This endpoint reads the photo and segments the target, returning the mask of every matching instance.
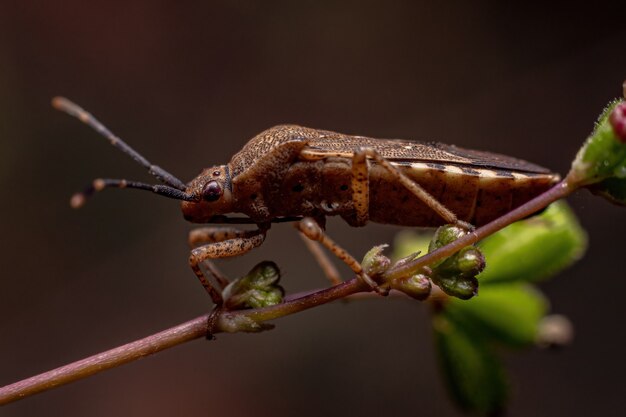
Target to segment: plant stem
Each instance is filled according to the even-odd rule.
[[[69,364],[7,386],[0,388],[0,405],[15,401],[23,398],[94,374],[144,357],[182,343],[204,336],[207,331],[207,322],[208,314],[150,336]]]
[[[26,397],[144,357],[166,349],[207,335],[209,314],[207,314],[145,338],[95,355],[4,387],[0,388],[0,405],[15,401]],[[547,206],[551,203],[572,193],[577,188],[563,180],[548,191],[514,210],[486,225],[462,237],[450,244],[408,263],[389,268],[381,277],[385,280],[412,275],[421,271],[423,267],[449,256],[466,246],[473,244],[493,233],[518,220],[525,218]],[[268,307],[250,310],[223,311],[218,318],[216,327],[211,333],[217,333],[231,328],[226,324],[236,322],[238,318],[247,318],[260,323],[292,314],[361,292],[372,291],[369,287],[356,277],[340,284]]]
[[[0,388],[0,405],[9,403],[43,391],[81,379],[111,368],[136,360],[169,348],[207,335],[209,313],[171,328],[147,337],[23,380],[13,384]],[[247,317],[259,322],[267,321],[288,315],[342,298],[361,291],[371,290],[355,278],[332,287],[312,293],[290,301],[271,307],[253,310],[224,311],[220,316],[216,328],[211,332],[216,333],[222,332],[224,326],[219,323],[232,321],[239,316]]]

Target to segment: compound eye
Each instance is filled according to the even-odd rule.
[[[218,182],[214,180],[207,183],[203,188],[202,192],[202,196],[204,200],[211,202],[218,200],[222,196],[223,192],[222,188]]]

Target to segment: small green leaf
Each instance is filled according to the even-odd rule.
[[[626,206],[626,179],[622,178],[612,177],[595,184],[593,184],[588,187],[592,193],[603,197],[613,203],[619,205]]]
[[[611,115],[615,109],[619,110],[618,106],[622,105],[620,100],[613,100],[605,109],[598,119],[594,129],[577,155],[572,165],[568,178],[569,184],[581,186],[597,183],[612,177],[624,179],[626,172],[626,145],[617,128]]]
[[[476,334],[481,334],[484,339],[496,341],[509,346],[516,347],[531,345],[535,342],[538,332],[541,319],[545,316],[548,308],[548,302],[540,292],[531,286],[523,283],[488,285],[481,287],[480,295],[468,301],[460,301],[452,298],[446,303],[443,313],[447,318],[463,328],[472,329]]]
[[[512,281],[527,281],[536,282],[550,277],[573,263],[582,256],[586,248],[587,240],[586,235],[574,215],[565,202],[560,201],[549,206],[543,213],[528,219],[513,224],[480,242],[479,245],[486,259],[486,268],[478,277],[480,283]]]
[[[402,258],[410,255],[414,253],[424,253],[428,252],[429,245],[433,234],[432,232],[427,232],[425,233],[408,230],[402,230],[394,237],[393,252],[393,258],[396,259]]]
[[[442,315],[436,315],[433,321],[435,339],[440,365],[442,369],[446,384],[453,398],[459,407],[465,411],[478,413],[482,415],[493,415],[502,411],[506,402],[508,394],[508,386],[505,375],[499,360],[489,345],[478,335],[471,333],[466,329],[460,327]]]

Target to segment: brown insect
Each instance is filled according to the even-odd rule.
[[[86,123],[143,166],[164,185],[154,185],[120,179],[98,179],[82,193],[74,195],[71,202],[74,207],[80,207],[90,195],[105,188],[138,188],[180,200],[184,217],[193,223],[256,224],[257,230],[245,231],[230,227],[205,227],[191,232],[189,240],[193,248],[189,261],[191,267],[218,307],[223,301],[221,293],[205,276],[199,265],[204,264],[223,291],[228,282],[208,260],[242,254],[260,245],[272,223],[294,221],[298,229],[311,240],[308,245],[333,282],[338,282],[338,276],[331,266],[324,266],[325,260],[314,240],[318,241],[346,263],[354,272],[375,289],[377,285],[362,269],[359,262],[332,241],[323,230],[326,216],[338,215],[352,226],[364,226],[368,221],[407,226],[432,227],[447,223],[482,225],[502,215],[546,190],[559,180],[559,176],[531,163],[510,157],[435,143],[369,138],[291,125],[276,126],[255,136],[226,164],[205,169],[186,185],[170,173],[151,163],[112,133],[90,114],[67,99],[55,98],[52,105]],[[228,216],[234,213],[242,213],[239,217]]]

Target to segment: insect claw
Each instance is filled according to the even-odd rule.
[[[359,279],[371,288],[373,291],[382,296],[387,296],[389,293],[389,289],[380,285],[375,281],[367,274],[364,272],[361,274],[357,275],[358,279]]]
[[[209,315],[207,321],[207,325],[206,340],[210,341],[217,339],[214,335],[218,329],[218,324],[219,318],[221,314],[224,310],[223,306],[219,305],[214,307],[214,308]]]
[[[467,231],[467,232],[471,232],[475,230],[475,226],[468,222],[457,220],[456,225],[457,226]]]

